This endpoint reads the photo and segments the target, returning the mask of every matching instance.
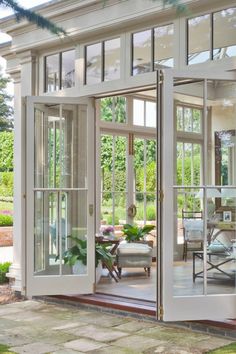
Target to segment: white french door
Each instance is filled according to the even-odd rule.
[[[164,198],[162,213],[163,217],[163,235],[162,239],[163,273],[162,277],[163,281],[162,295],[165,321],[211,319],[236,318],[236,275],[235,270],[236,260],[231,241],[236,238],[236,197],[235,161],[236,103],[236,78],[235,74],[225,72],[221,74],[189,72],[179,72],[172,70],[164,70],[162,110],[163,143],[162,156],[162,183]],[[188,211],[197,210],[203,213],[204,226],[203,239],[204,249],[194,256],[192,251],[187,253],[187,261],[183,261],[183,234],[181,214],[183,209]],[[214,237],[228,249],[224,254],[216,254],[210,257],[208,248]],[[214,223],[213,237],[209,241],[209,226],[213,217]]]
[[[93,293],[95,273],[94,238],[94,116],[92,101],[88,99],[84,100],[75,98],[49,97],[28,97],[26,122],[27,128],[27,152],[26,156],[27,174],[27,193],[26,197],[27,217],[26,248],[26,292],[27,296],[38,295],[69,294]],[[72,267],[64,263],[63,253],[74,244],[68,236],[76,236],[87,244],[87,264],[80,269],[80,274],[74,274]]]

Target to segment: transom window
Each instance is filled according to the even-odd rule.
[[[174,62],[173,57],[173,48],[174,24],[167,24],[169,25],[162,26],[139,32],[133,33],[132,38],[132,52],[133,56],[132,63],[132,75],[149,72],[157,69],[163,66],[168,67],[173,67]]]
[[[99,83],[105,81],[115,80],[120,79],[120,38],[117,38],[105,41],[86,46],[85,51],[86,61],[86,65],[85,84],[94,84]]]
[[[156,103],[153,101],[146,100],[140,99],[134,99],[133,102],[133,124],[139,126],[152,127],[152,128],[156,127]]]
[[[187,24],[188,26],[188,44],[187,63],[190,65],[205,62],[211,60],[216,60],[228,57],[236,56],[236,8],[230,8],[218,12],[207,14],[189,19]]]
[[[70,50],[68,51],[62,52],[51,55],[45,57],[45,85],[44,92],[51,92],[72,87],[75,85],[75,50]]]

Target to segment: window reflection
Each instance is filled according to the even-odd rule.
[[[46,92],[50,92],[59,90],[59,54],[56,54],[46,57]]]
[[[106,81],[118,79],[120,78],[120,38],[116,38],[118,39],[108,40],[110,41],[105,41],[104,46],[104,52],[105,50],[104,57],[104,71],[105,69],[104,76],[104,80]]]
[[[210,60],[211,36],[211,26],[210,15],[209,14],[197,17],[188,20],[188,64],[195,64],[204,62]]]
[[[139,74],[142,73],[150,72],[152,68],[151,59],[151,30],[146,30],[148,31],[144,31],[133,34],[133,75]]]
[[[97,44],[90,45],[86,47],[86,84],[91,84],[100,83],[102,78],[101,77],[102,68],[101,65],[101,54],[102,56],[101,49],[101,43],[97,43]]]
[[[231,57],[236,55],[236,8],[230,8],[213,14],[213,27],[214,31],[213,35],[214,40],[213,47],[213,59],[221,59],[225,57]]]
[[[173,57],[173,45],[174,25],[172,24],[160,27],[154,29],[154,69],[158,69],[160,65],[171,67],[173,67],[174,62]]]
[[[75,52],[74,50],[70,50],[62,53],[62,88],[69,88],[75,85]]]

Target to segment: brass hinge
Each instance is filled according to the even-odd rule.
[[[157,83],[162,84],[164,81],[164,74],[162,70],[160,70],[159,75],[159,82]]]
[[[162,202],[163,202],[164,198],[164,194],[163,190],[160,190],[159,193],[159,201]]]
[[[159,307],[158,311],[158,315],[161,321],[162,320],[163,320],[164,313],[164,309],[162,305],[160,306]]]

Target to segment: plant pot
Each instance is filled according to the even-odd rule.
[[[72,270],[73,274],[86,274],[87,272],[87,266],[82,263],[83,262],[79,260],[72,266]]]
[[[103,263],[99,262],[97,267],[96,268],[96,284],[99,282],[102,275],[102,268],[103,270],[102,265],[102,264]]]
[[[72,270],[73,274],[86,274],[87,272],[87,266],[83,264],[79,259],[75,264],[75,265],[72,266]],[[102,264],[103,263],[99,262],[97,267],[96,268],[96,283],[98,283],[99,282],[102,275]]]

